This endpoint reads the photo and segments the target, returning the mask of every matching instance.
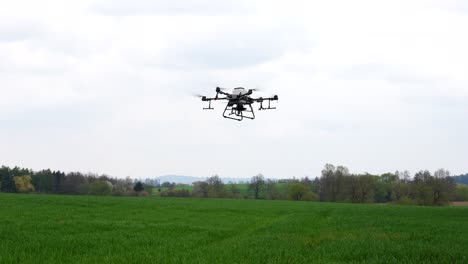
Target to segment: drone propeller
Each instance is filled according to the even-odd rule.
[[[216,92],[225,91],[229,90],[226,88],[216,87]]]
[[[195,93],[192,93],[192,96],[202,98],[203,96],[203,95]]]

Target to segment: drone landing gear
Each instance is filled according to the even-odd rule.
[[[225,109],[223,113],[223,117],[226,118],[241,121],[245,118],[250,119],[255,119],[255,116],[254,111],[251,105],[249,103],[248,108],[250,109],[238,110],[238,109],[237,105],[230,105],[228,104]],[[249,113],[245,116],[244,113]]]
[[[260,101],[260,106],[259,110],[269,110],[276,109],[276,107],[271,107],[271,100],[268,100],[268,106],[266,107],[263,106],[263,101]]]
[[[208,107],[202,109],[205,110],[211,110],[215,109],[211,107],[211,100],[207,100],[209,103]]]

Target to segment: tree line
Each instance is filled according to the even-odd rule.
[[[160,183],[156,179],[134,180],[128,177],[124,179],[114,178],[106,175],[86,174],[75,172],[66,173],[59,171],[43,170],[35,172],[31,170],[17,167],[11,168],[3,166],[0,169],[0,191],[5,192],[31,193],[109,195],[150,196],[156,188],[160,197],[234,198],[241,199],[258,199],[361,203],[390,203],[410,205],[442,206],[448,204],[452,201],[468,201],[468,185],[456,184],[454,179],[447,170],[439,169],[432,174],[426,170],[418,172],[412,177],[408,171],[387,173],[381,175],[363,174],[351,174],[347,167],[327,164],[322,171],[320,177],[311,178],[271,180],[266,178],[261,174],[252,177],[247,184],[224,183],[220,177],[216,175],[209,178],[205,181],[194,182],[191,187],[168,182]]]
[[[32,170],[17,167],[11,168],[3,166],[0,169],[0,191],[14,193],[34,193],[57,194],[65,194],[82,195],[86,194],[95,195],[132,195],[147,196],[151,194],[153,189],[150,184],[145,185],[139,180],[133,180],[128,177],[124,179],[113,178],[107,175],[101,175],[90,173],[86,173],[74,172],[66,173],[59,171],[53,171],[49,169],[36,172]]]

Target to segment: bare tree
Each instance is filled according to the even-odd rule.
[[[265,184],[265,180],[263,175],[262,174],[258,174],[258,175],[252,177],[250,183],[249,187],[252,191],[253,189],[255,199],[259,199],[260,192],[261,192]]]
[[[221,179],[218,175],[215,175],[207,179],[208,189],[208,193],[209,197],[217,197],[219,198],[225,196],[224,185],[223,181]]]
[[[442,168],[437,170],[434,173],[434,177],[437,178],[445,178],[450,176],[450,172],[449,171]]]

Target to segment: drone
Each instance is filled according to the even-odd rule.
[[[233,89],[232,93],[225,92],[226,89],[218,87],[216,87],[216,96],[212,98],[206,97],[207,96],[198,95],[203,102],[208,102],[208,107],[202,109],[205,110],[213,110],[211,103],[214,100],[228,100],[227,104],[223,113],[223,117],[229,119],[241,121],[245,118],[254,120],[255,118],[254,108],[253,110],[252,104],[257,103],[261,104],[258,110],[267,110],[276,109],[276,107],[271,107],[271,101],[278,101],[278,96],[274,95],[273,97],[265,98],[261,97],[257,98],[252,98],[251,96],[254,91],[257,91],[257,89],[247,89],[242,87],[238,87]],[[269,103],[265,107],[264,103]]]

